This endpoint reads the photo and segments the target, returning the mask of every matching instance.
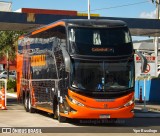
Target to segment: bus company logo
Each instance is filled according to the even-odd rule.
[[[113,52],[113,49],[111,48],[92,48],[92,52]]]
[[[106,104],[104,104],[104,108],[107,109],[108,107],[108,105]]]
[[[12,133],[11,128],[2,128],[2,133]]]

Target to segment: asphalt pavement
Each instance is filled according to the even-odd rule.
[[[160,119],[160,101],[158,102],[151,102],[145,101],[147,102],[141,101],[141,102],[137,100],[135,102],[135,107],[134,111],[135,115],[136,118],[140,117],[155,118],[159,117]],[[14,100],[15,103],[17,101],[15,100],[17,96],[16,95],[16,94],[7,93],[7,97],[9,98],[7,100],[8,106],[11,102],[12,104]]]
[[[152,102],[148,101],[144,102],[145,101],[137,101],[139,100],[135,101],[135,117],[148,117],[146,118],[150,117],[154,117],[152,118],[159,117],[160,117],[160,102]]]
[[[137,133],[142,130],[147,131],[145,132],[155,131],[159,133],[160,131],[160,111],[155,107],[160,107],[158,103],[153,103],[147,102],[146,109],[144,109],[144,103],[138,103],[136,100],[135,113],[135,117],[130,119],[119,119],[115,122],[110,122],[110,120],[72,120],[65,123],[59,123],[58,120],[53,119],[52,115],[47,114],[39,111],[37,111],[37,113],[30,114],[26,112],[25,111],[23,105],[17,103],[16,96],[14,95],[6,95],[8,96],[7,103],[7,110],[0,111],[1,114],[0,119],[0,127],[11,127],[15,128],[22,127],[27,129],[31,127],[34,128],[41,128],[43,133],[60,133],[60,132],[65,134],[68,133],[79,133],[77,132],[84,133],[115,133]],[[45,126],[47,128],[42,128]]]

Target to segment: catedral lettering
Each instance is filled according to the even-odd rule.
[[[56,118],[61,122],[65,121],[66,118],[89,119],[94,119],[109,118],[113,119],[118,118],[132,118],[134,115],[133,111],[134,107],[134,63],[134,57],[131,37],[126,23],[122,21],[108,20],[88,20],[82,19],[78,20],[74,19],[66,19],[41,27],[34,31],[19,38],[17,54],[17,91],[18,101],[24,103],[24,106],[27,112],[33,112],[37,109],[45,111],[54,114],[54,118]],[[144,69],[144,63],[141,68]],[[24,80],[27,84],[23,84]]]
[[[95,52],[102,52],[113,51],[113,49],[109,48],[92,48],[92,51]]]

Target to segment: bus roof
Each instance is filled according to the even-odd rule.
[[[86,27],[106,27],[110,28],[115,27],[122,27],[127,26],[125,22],[120,20],[116,20],[100,19],[89,19],[91,20],[87,19],[63,19],[58,21],[57,21],[47,25],[41,26],[43,27],[38,28],[31,32],[25,35],[24,34],[24,38],[26,36],[34,35],[44,31],[55,27],[56,26],[71,26]]]
[[[91,20],[87,19],[64,19],[66,20],[62,20],[67,24],[65,25],[74,25],[72,26],[76,25],[85,27],[85,26],[89,26],[93,27],[91,26],[107,27],[114,27],[118,26],[116,27],[122,26],[126,26],[126,23],[123,21],[119,20],[115,20],[101,19],[89,19]]]

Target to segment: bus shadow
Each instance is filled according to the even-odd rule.
[[[109,119],[105,119],[101,120],[97,119],[98,120],[83,119],[83,120],[81,119],[77,120],[79,119],[74,120],[76,119],[69,119],[69,121],[68,122],[76,126],[90,126],[107,127],[105,126],[110,127],[125,127],[123,128],[132,127],[151,127],[149,126],[156,127],[160,127],[160,118],[132,118],[130,119],[119,119],[115,120]]]
[[[68,122],[77,126],[103,126],[101,127],[106,126],[123,126],[125,124],[125,120],[121,119],[68,119]]]

